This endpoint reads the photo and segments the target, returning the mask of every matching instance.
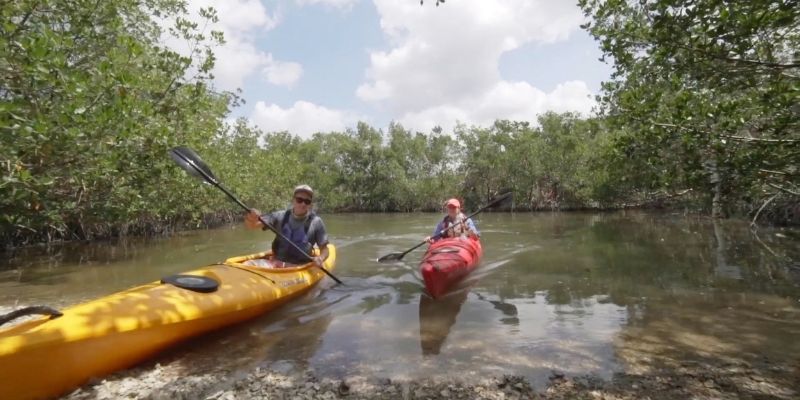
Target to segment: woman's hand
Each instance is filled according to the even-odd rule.
[[[433,243],[433,239],[430,235],[423,240],[426,241],[428,243]]]

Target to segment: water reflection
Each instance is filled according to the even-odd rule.
[[[470,292],[471,285],[451,292],[437,300],[424,293],[420,294],[419,307],[420,343],[422,355],[438,355],[457,319],[458,315]],[[502,315],[497,320],[503,324],[514,326],[519,325],[518,311],[515,305],[499,300],[489,299],[480,293],[474,292],[473,295],[478,299],[492,305]]]
[[[434,299],[425,293],[420,293],[419,306],[420,345],[423,355],[438,355],[451,329],[455,322],[462,305],[466,299],[469,292],[468,287],[454,292],[452,292],[438,299]]]
[[[742,279],[742,274],[739,266],[729,264],[726,257],[727,249],[727,242],[725,238],[725,234],[723,224],[717,219],[713,219],[713,227],[715,242],[716,242],[715,251],[716,261],[714,269],[714,273],[716,277],[721,278],[735,279],[737,280]]]
[[[519,325],[518,311],[516,306],[512,304],[507,303],[501,300],[491,300],[486,298],[479,293],[476,293],[477,297],[482,300],[488,302],[493,305],[495,309],[500,311],[503,316],[499,321],[503,323],[509,325]]]

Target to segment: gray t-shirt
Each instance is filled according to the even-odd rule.
[[[311,223],[307,235],[309,243],[313,245],[315,244],[319,247],[322,247],[328,244],[328,238],[324,223],[321,217],[317,215]],[[281,224],[284,218],[286,210],[281,210],[262,215],[273,227],[280,232],[282,228]],[[289,225],[292,230],[299,229],[304,226],[308,216],[308,214],[302,218],[296,218],[290,211],[290,216],[288,220]]]

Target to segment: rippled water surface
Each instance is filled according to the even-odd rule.
[[[410,252],[401,262],[380,265],[375,259],[388,253],[407,250],[428,235],[439,216],[432,214],[340,214],[323,216],[339,255],[335,273],[346,284],[337,286],[328,278],[306,296],[255,320],[194,339],[162,355],[156,362],[192,375],[213,370],[246,371],[257,366],[292,369],[311,368],[320,374],[335,377],[358,375],[404,379],[447,377],[468,379],[485,374],[522,374],[541,385],[554,370],[570,375],[595,374],[608,378],[614,371],[662,368],[674,360],[694,359],[728,361],[760,359],[791,363],[800,351],[800,230],[762,227],[755,237],[743,221],[714,222],[705,218],[631,212],[602,214],[560,213],[481,214],[477,220],[483,235],[484,257],[480,267],[451,294],[437,301],[425,295],[417,265],[425,249]],[[235,227],[188,233],[168,239],[63,246],[56,249],[24,249],[0,261],[0,312],[24,305],[41,304],[63,307],[237,255],[259,251],[268,247],[272,234]]]

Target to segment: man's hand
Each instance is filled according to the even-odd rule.
[[[252,208],[245,216],[245,223],[246,227],[253,229],[261,227],[260,216],[261,214],[259,210]]]
[[[318,267],[323,268],[324,264],[324,260],[319,256],[314,256],[316,257],[312,257],[312,262]]]

